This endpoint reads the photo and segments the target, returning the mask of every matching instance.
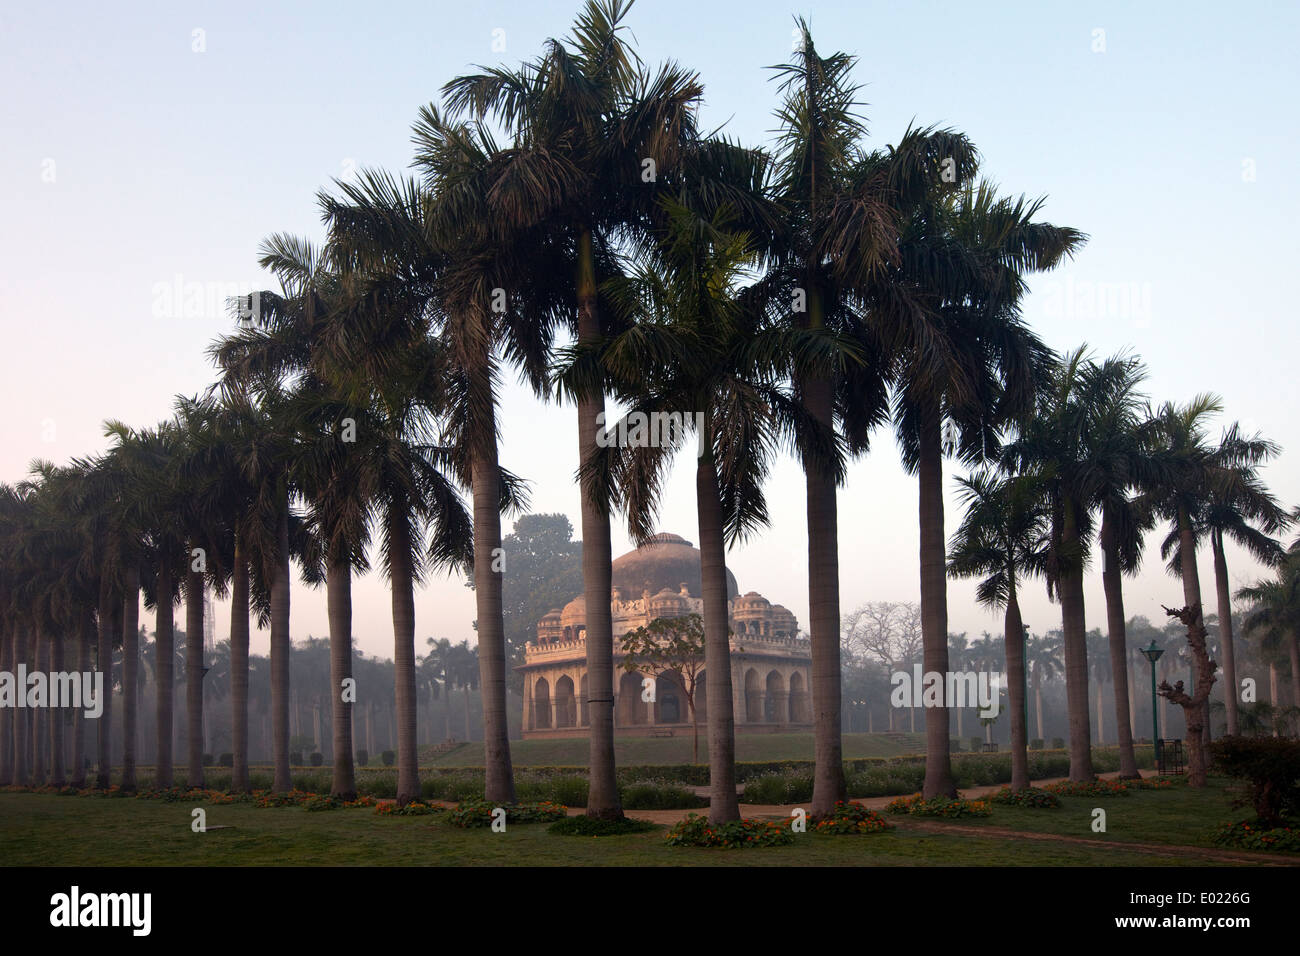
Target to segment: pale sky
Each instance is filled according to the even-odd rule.
[[[407,167],[410,123],[447,80],[474,64],[516,63],[537,54],[545,37],[566,34],[579,4],[496,3],[7,3],[0,12],[0,310],[6,343],[0,367],[10,413],[0,418],[0,480],[19,481],[35,457],[65,461],[104,449],[103,419],[147,426],[169,415],[174,394],[196,394],[214,379],[204,348],[230,325],[220,301],[232,289],[271,286],[256,264],[259,243],[276,230],[321,238],[315,193],[358,166]],[[629,19],[640,55],[651,65],[670,57],[700,72],[706,91],[704,121],[747,143],[769,143],[777,92],[764,67],[789,59],[793,13],[809,16],[817,48],[855,53],[872,144],[895,142],[910,122],[953,125],[970,135],[984,156],[983,172],[1008,192],[1049,197],[1042,216],[1091,235],[1077,261],[1035,281],[1025,314],[1058,351],[1087,340],[1100,356],[1131,348],[1149,364],[1149,395],[1181,402],[1206,389],[1223,395],[1227,416],[1280,442],[1285,452],[1264,476],[1287,507],[1300,501],[1300,424],[1296,421],[1294,276],[1300,203],[1296,46],[1300,13],[1294,4],[1078,3],[1054,10],[1033,2],[997,4],[638,0]],[[891,436],[881,432],[872,455],[854,466],[839,499],[842,611],[869,600],[916,600],[918,593],[917,486],[900,469]],[[532,481],[532,511],[563,511],[578,528],[576,414],[571,407],[542,407],[512,381],[502,394],[502,464]],[[805,501],[800,473],[786,460],[767,487],[773,524],[728,557],[740,586],[789,607],[807,628]],[[473,594],[460,579],[434,579],[417,597],[417,637],[472,638]],[[357,646],[368,653],[392,656],[390,604],[383,580],[373,573],[353,586]],[[1162,572],[1153,544],[1145,569],[1127,588],[1127,611],[1160,620],[1160,603],[1182,603],[1180,586]],[[668,489],[661,527],[698,543],[691,462],[684,459]],[[974,605],[972,582],[949,587],[950,630],[1001,632],[1001,618]],[[324,592],[295,590],[293,638],[327,634]],[[1025,597],[1024,620],[1038,632],[1060,624],[1037,582]],[[1087,579],[1088,626],[1105,626],[1099,574]],[[1228,556],[1234,588],[1262,572],[1235,549]],[[1201,556],[1204,599],[1212,605],[1212,565]],[[615,555],[630,548],[621,525],[615,525]],[[219,609],[218,639],[228,635],[228,616]],[[950,497],[948,534],[961,519]]]

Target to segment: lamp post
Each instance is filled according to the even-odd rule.
[[[1152,640],[1148,647],[1141,649],[1141,653],[1147,658],[1150,663],[1152,701],[1153,745],[1158,770],[1160,762],[1160,742],[1158,733],[1157,710],[1157,697],[1155,664],[1165,651]]]

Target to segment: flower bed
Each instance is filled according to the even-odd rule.
[[[410,802],[403,806],[399,806],[396,802],[379,803],[376,807],[377,815],[398,816],[405,816],[426,815],[443,812],[444,808],[434,806],[424,802],[416,800]]]
[[[1294,827],[1284,826],[1269,828],[1261,828],[1258,824],[1244,823],[1230,823],[1220,826],[1214,833],[1213,842],[1218,845],[1227,847],[1300,853],[1300,830]]]
[[[1013,790],[1009,787],[1004,787],[989,798],[991,802],[1006,805],[1018,806],[1028,808],[1059,808],[1061,804],[1059,797],[1053,793],[1043,789],[1032,787],[1021,790]]]
[[[972,817],[988,817],[993,812],[990,803],[985,800],[970,800],[955,798],[937,797],[926,801],[919,793],[908,797],[900,797],[890,802],[885,808],[888,813],[949,818]]]
[[[724,848],[740,848],[787,845],[793,842],[794,837],[789,824],[784,822],[744,819],[717,824],[710,823],[708,819],[692,813],[669,830],[666,839],[667,845]]]
[[[831,815],[814,819],[814,832],[838,835],[880,832],[893,829],[894,825],[882,816],[859,803],[846,801],[837,801]]]

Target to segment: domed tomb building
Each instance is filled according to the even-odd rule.
[[[611,602],[614,642],[615,733],[626,736],[666,736],[691,732],[691,720],[681,678],[673,673],[658,676],[654,703],[642,701],[643,674],[623,671],[622,636],[659,618],[703,613],[700,552],[680,536],[661,532],[643,546],[613,561]],[[789,610],[752,591],[741,595],[733,574],[727,571],[733,698],[737,733],[804,731],[812,728],[810,681],[810,641],[799,637],[797,620]],[[525,647],[523,733],[526,738],[581,736],[589,734],[585,596],[579,595],[563,607],[551,610],[537,624],[537,639]],[[707,724],[706,675],[702,668],[697,684],[696,716],[701,729]]]

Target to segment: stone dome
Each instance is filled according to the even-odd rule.
[[[561,613],[561,625],[567,627],[576,625],[585,627],[586,612],[585,595],[579,595],[567,604]]]
[[[676,594],[683,582],[692,597],[702,597],[701,553],[688,541],[672,533],[659,533],[640,548],[619,557],[612,562],[612,584],[630,598],[640,598],[646,590],[652,595],[657,595],[666,590]],[[727,599],[735,597],[740,592],[733,574],[727,570]]]

